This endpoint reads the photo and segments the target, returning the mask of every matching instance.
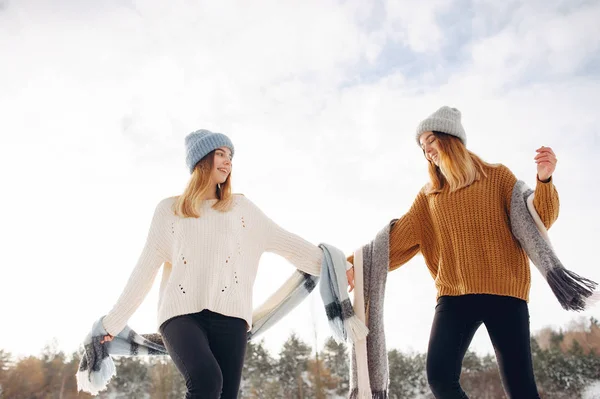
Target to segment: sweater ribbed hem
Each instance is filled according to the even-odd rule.
[[[252,322],[252,310],[242,309],[232,304],[234,306],[219,306],[213,305],[199,306],[189,305],[170,310],[169,312],[165,311],[159,313],[157,317],[157,328],[161,326],[165,322],[175,317],[191,314],[198,313],[204,310],[208,310],[226,316],[239,318],[245,320],[247,324],[248,332],[251,328]]]
[[[442,296],[458,296],[472,294],[485,294],[514,297],[529,302],[529,296],[530,286],[529,284],[514,286],[505,286],[501,283],[496,283],[496,287],[487,287],[475,285],[461,288],[455,287],[437,287],[437,299]]]
[[[251,294],[246,292],[233,289],[228,296],[208,295],[208,292],[192,301],[181,300],[174,301],[172,296],[166,301],[159,303],[156,320],[157,320],[157,326],[174,317],[182,315],[197,313],[206,309],[226,316],[239,318],[245,320],[250,330],[253,322],[253,301],[246,298]]]

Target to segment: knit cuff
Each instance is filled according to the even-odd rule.
[[[542,181],[538,178],[536,176],[536,189],[535,187],[536,194],[542,192],[544,192],[544,194],[551,194],[555,188],[554,186],[552,177],[550,177],[548,181]]]
[[[552,176],[551,176],[545,181],[540,180],[539,176],[536,175],[536,182],[539,183],[545,184],[552,183]]]
[[[557,191],[552,181],[552,177],[548,182],[543,182],[538,179],[536,184],[534,202],[534,206],[547,229],[555,222],[558,217],[559,209],[559,199]]]

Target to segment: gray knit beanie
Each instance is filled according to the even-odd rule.
[[[419,138],[424,132],[435,131],[445,133],[459,138],[466,147],[466,134],[461,122],[461,113],[458,109],[445,106],[443,106],[420,123],[417,128],[416,135],[417,142],[420,146]]]
[[[231,151],[232,157],[234,153],[234,147],[230,139],[225,135],[221,133],[214,133],[208,130],[201,129],[187,135],[185,139],[186,153],[187,151],[186,162],[191,174],[192,173],[197,163],[204,157],[211,152],[221,147],[228,147]]]

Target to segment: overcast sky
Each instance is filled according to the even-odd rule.
[[[0,235],[3,259],[0,269],[1,348],[20,355],[36,354],[54,337],[65,351],[75,350],[96,319],[112,308],[140,254],[155,206],[163,198],[181,193],[188,179],[183,140],[190,131],[203,128],[228,134],[236,146],[233,173],[234,192],[243,193],[280,225],[314,243],[327,242],[350,252],[369,241],[391,219],[403,215],[427,178],[426,163],[413,137],[418,122],[444,104],[461,109],[470,149],[490,162],[502,162],[531,186],[535,185],[535,148],[551,145],[559,160],[554,180],[561,199],[561,214],[550,232],[556,249],[567,268],[600,282],[598,243],[600,224],[598,177],[600,141],[600,2],[579,0],[369,1],[291,0],[283,1],[54,1],[0,0],[0,170],[3,194],[0,198]],[[388,347],[425,352],[435,303],[435,287],[420,255],[388,277],[385,318]],[[312,344],[315,330],[321,343],[329,333],[319,294],[314,295],[264,336],[274,354],[293,330]],[[531,325],[534,332],[546,326],[563,327],[580,315],[564,311],[532,265]],[[253,296],[256,306],[294,271],[284,259],[268,254],[262,258]],[[129,322],[139,332],[155,331],[158,279],[151,294]],[[481,353],[493,351],[484,327],[480,329],[471,347]],[[600,305],[581,315],[600,317]]]

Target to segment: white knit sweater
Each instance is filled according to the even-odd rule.
[[[103,319],[103,324],[108,334],[116,335],[124,328],[128,320],[141,303],[151,288],[160,267],[164,264],[158,304],[158,325],[175,316],[193,313],[207,309],[224,315],[242,318],[252,326],[252,293],[260,256],[266,251],[281,255],[302,271],[314,275],[321,273],[322,251],[316,246],[281,228],[270,219],[255,205],[242,195],[233,195],[233,208],[226,213],[211,209],[217,200],[203,200],[200,218],[180,218],[173,213],[174,197],[163,200],[157,206],[144,249],[122,293],[114,307]]]

